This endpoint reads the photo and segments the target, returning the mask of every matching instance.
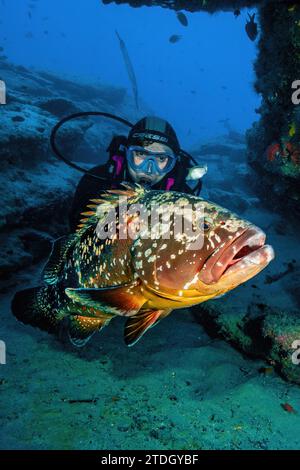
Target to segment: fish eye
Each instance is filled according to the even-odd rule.
[[[210,231],[211,225],[207,220],[205,220],[201,223],[201,227],[200,228],[205,232],[207,232],[209,229]]]

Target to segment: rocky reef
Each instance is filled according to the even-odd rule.
[[[2,248],[0,258],[0,282],[3,289],[15,285],[17,272],[30,266],[45,257],[50,250],[52,240],[68,232],[68,213],[76,185],[82,175],[53,157],[49,144],[50,131],[61,117],[77,111],[94,110],[113,112],[118,106],[118,113],[133,119],[133,110],[125,90],[99,84],[94,85],[60,77],[47,72],[29,69],[12,64],[2,58],[0,62],[0,78],[8,85],[7,104],[1,106],[0,151],[1,170],[0,177],[0,197],[2,202],[0,212],[0,239]],[[106,149],[114,132],[119,132],[112,123],[105,121],[99,122],[87,119],[80,119],[66,126],[60,131],[59,140],[60,147],[65,155],[85,162],[98,163],[106,161]]]
[[[249,182],[253,180],[253,170],[247,161],[247,146],[238,142],[233,143],[228,135],[218,137],[218,144],[211,142],[197,146],[191,153],[203,163],[208,163],[208,171],[204,183],[203,196],[224,206],[260,227],[267,233],[267,241],[273,245],[277,257],[260,275],[221,298],[206,302],[191,309],[195,317],[211,336],[225,339],[241,351],[253,357],[260,357],[266,361],[266,365],[262,370],[262,374],[278,372],[287,379],[300,384],[300,366],[293,363],[292,358],[294,351],[293,343],[300,340],[300,302],[299,289],[300,259],[298,247],[299,224],[291,217],[284,217],[264,204],[259,194]]]
[[[292,214],[299,218],[300,212],[299,204],[300,196],[300,105],[296,106],[292,100],[292,83],[300,77],[300,5],[275,4],[262,6],[259,13],[261,29],[261,34],[258,46],[259,53],[255,66],[256,78],[255,89],[262,97],[262,103],[257,112],[260,116],[259,120],[248,133],[248,159],[250,164],[259,178],[253,179],[255,188],[269,205],[274,209]]]
[[[258,55],[255,65],[255,71],[256,77],[255,88],[262,98],[261,106],[256,110],[260,118],[249,131],[247,136],[248,146],[248,160],[254,171],[253,183],[254,187],[269,206],[279,211],[283,208],[295,214],[297,219],[300,214],[299,204],[300,196],[300,105],[296,106],[292,101],[292,83],[300,78],[300,6],[297,2],[277,0],[238,1],[232,0],[103,0],[103,3],[127,3],[133,7],[146,6],[159,6],[176,10],[184,10],[192,12],[201,11],[211,13],[219,11],[231,11],[248,7],[257,7],[259,15],[258,19],[260,35],[258,43]]]

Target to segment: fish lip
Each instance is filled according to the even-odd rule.
[[[266,235],[261,229],[253,225],[249,225],[243,232],[238,234],[229,244],[227,243],[220,254],[218,247],[212,255],[207,263],[207,268],[200,272],[199,279],[206,284],[213,284],[218,282],[222,276],[227,275],[229,271],[231,273],[241,267],[240,262],[242,260],[248,259],[250,261],[255,259],[254,255],[257,251],[265,246]],[[258,265],[263,265],[261,258],[257,258]],[[231,266],[238,265],[235,270],[230,270]],[[219,256],[214,257],[217,252]],[[269,255],[271,258],[271,251]],[[241,257],[238,256],[240,252]]]
[[[231,266],[227,268],[227,270],[223,273],[222,278],[228,275],[228,276],[233,274],[237,271],[245,270],[249,268],[257,268],[260,270],[267,266],[275,257],[275,253],[273,247],[270,245],[266,244],[255,250],[248,255],[242,258],[238,262]]]

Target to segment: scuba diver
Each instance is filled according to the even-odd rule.
[[[200,176],[196,170],[196,178],[192,174],[192,167],[195,163],[190,155],[180,149],[179,143],[175,132],[171,125],[165,120],[157,117],[145,117],[133,125],[127,137],[119,135],[114,137],[107,149],[110,157],[105,164],[94,167],[82,177],[77,187],[70,213],[70,227],[72,232],[76,230],[79,221],[90,200],[99,197],[100,191],[118,188],[122,182],[138,183],[154,190],[175,191],[197,194],[201,191],[202,183],[201,178],[204,173],[199,166],[193,168],[200,170]],[[189,184],[192,180],[196,181],[193,189]]]

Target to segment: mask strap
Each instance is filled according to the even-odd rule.
[[[168,178],[167,180],[166,187],[166,191],[169,191],[174,184],[175,182],[174,178]]]
[[[115,176],[119,176],[121,172],[123,167],[124,157],[120,155],[114,155],[113,157],[112,155],[112,160],[116,162],[116,171]]]

